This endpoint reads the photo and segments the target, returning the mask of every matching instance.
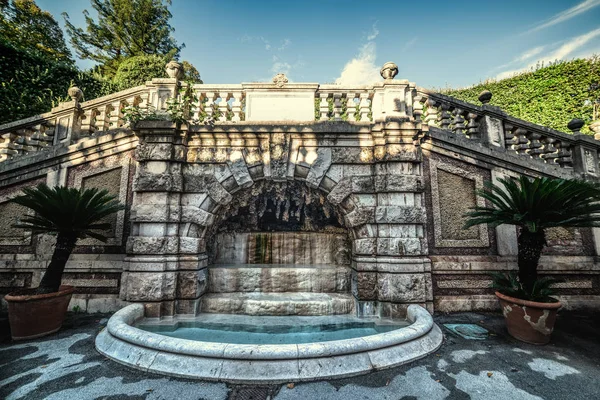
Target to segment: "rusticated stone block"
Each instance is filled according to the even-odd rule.
[[[383,301],[387,301],[396,303],[405,302],[425,302],[427,298],[426,274],[397,274],[377,273],[378,300]]]
[[[352,192],[352,183],[350,178],[344,178],[339,181],[337,185],[333,188],[327,197],[330,202],[335,205],[339,204],[347,198]]]
[[[422,240],[418,238],[378,238],[377,243],[377,255],[384,255],[397,256],[404,255],[420,255],[424,253],[422,247]]]
[[[251,177],[248,168],[244,159],[242,153],[241,149],[231,151],[232,155],[228,158],[227,163],[233,177],[238,185],[243,188],[251,186],[254,182]]]
[[[127,246],[127,250],[129,253],[140,254],[177,254],[179,249],[179,237],[151,237],[133,236],[128,238]]]
[[[316,160],[312,164],[306,178],[306,181],[308,185],[316,188],[320,185],[321,181],[325,175],[331,165],[332,161],[332,153],[331,148],[319,148],[316,150],[317,156]]]
[[[379,223],[396,223],[417,224],[425,223],[425,211],[423,208],[411,206],[377,206],[375,213],[375,220]]]
[[[136,177],[134,183],[134,190],[139,192],[144,191],[181,191],[182,189],[180,179],[175,178],[172,174],[168,173],[155,174],[146,172],[140,171]]]
[[[368,255],[375,254],[376,250],[376,243],[377,239],[373,238],[368,238],[364,239],[356,239],[352,241],[352,245],[354,254],[361,254]]]
[[[375,222],[375,207],[356,207],[352,212],[348,213],[345,217],[346,222],[349,227],[353,227],[361,225]]]
[[[422,178],[420,176],[410,175],[383,175],[383,176],[374,176],[374,187],[377,192],[393,191],[408,192],[419,192],[423,190]]]
[[[159,273],[155,272],[149,273],[137,273],[128,272],[124,278],[124,284],[126,287],[125,293],[127,301],[152,301],[171,300],[175,298],[176,288],[176,272],[165,272]]]
[[[363,300],[377,300],[377,293],[378,289],[377,284],[377,272],[360,272],[355,274],[356,287],[352,289],[354,289],[354,294],[358,299]]]
[[[168,212],[169,208],[166,206],[158,206],[154,204],[138,204],[132,211],[132,219],[136,222],[164,222],[168,221]]]
[[[215,217],[214,214],[205,211],[198,207],[192,206],[181,206],[181,222],[192,222],[204,227],[212,225]]]
[[[144,161],[155,160],[169,160],[173,159],[173,145],[170,143],[140,143],[137,147],[135,152],[135,156],[136,160],[140,162]]]
[[[218,182],[214,175],[200,175],[184,174],[183,181],[184,179],[184,190],[187,192],[208,193],[213,200],[219,204],[228,204],[232,198],[231,194]]]
[[[176,294],[178,299],[195,299],[205,293],[208,284],[207,269],[203,269],[198,271],[193,271],[177,272],[177,283]]]
[[[179,237],[179,252],[183,254],[193,254],[204,253],[206,250],[206,245],[204,239],[199,238],[195,237]]]

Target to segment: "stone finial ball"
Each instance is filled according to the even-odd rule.
[[[167,63],[165,68],[167,75],[171,78],[181,79],[183,76],[183,68],[181,64],[175,61],[169,61],[171,62]]]
[[[70,96],[73,101],[78,102],[83,98],[83,93],[81,89],[75,86],[71,86],[68,90],[68,95]]]
[[[481,92],[478,98],[479,100],[482,104],[487,104],[491,101],[492,95],[492,94],[489,90],[485,90]]]
[[[567,128],[573,132],[579,132],[581,128],[585,125],[585,123],[582,119],[574,118],[576,119],[572,119],[567,125]]]
[[[395,63],[391,62],[386,62],[381,69],[380,72],[381,75],[385,80],[392,79],[398,74],[398,67]]]

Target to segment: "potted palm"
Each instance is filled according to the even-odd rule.
[[[24,194],[11,200],[35,212],[33,216],[24,216],[15,227],[26,229],[34,234],[47,233],[56,235],[56,242],[52,258],[38,287],[19,290],[4,296],[8,303],[9,317],[12,338],[16,340],[36,338],[58,331],[62,325],[74,288],[66,285],[60,286],[65,266],[78,240],[82,238],[90,237],[106,242],[106,237],[101,233],[110,228],[110,224],[102,222],[104,218],[124,208],[118,201],[105,190],[92,189],[81,189],[60,187],[50,188],[43,184],[33,188],[23,189]]]
[[[518,226],[518,272],[500,273],[493,274],[492,288],[496,289],[496,293],[506,320],[509,334],[517,339],[534,344],[547,344],[554,327],[557,311],[561,306],[560,302],[552,297],[553,291],[550,285],[556,281],[548,277],[538,278],[537,269],[541,253],[546,243],[545,230],[554,227],[589,227],[600,226],[600,186],[594,183],[577,180],[569,180],[550,178],[530,178],[522,176],[518,179],[499,179],[500,185],[488,183],[478,194],[487,200],[492,206],[477,206],[465,215],[466,219],[465,228],[480,224],[488,224],[495,226],[506,224]]]

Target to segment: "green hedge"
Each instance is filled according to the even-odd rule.
[[[504,80],[487,82],[464,89],[445,89],[440,92],[462,100],[480,105],[478,98],[480,92],[486,89],[492,92],[493,96],[490,104],[501,107],[504,111],[513,116],[541,125],[553,128],[560,131],[569,132],[565,125],[573,118],[580,118],[587,122],[582,132],[588,134],[593,133],[587,128],[592,118],[592,105],[585,105],[586,100],[593,101],[600,98],[600,58],[594,57],[588,59],[577,59],[572,61],[555,63],[549,66],[515,76]]]

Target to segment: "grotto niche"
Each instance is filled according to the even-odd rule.
[[[326,199],[326,194],[316,189],[310,188],[302,182],[292,181],[277,182],[263,180],[256,183],[250,188],[237,192],[230,203],[219,210],[219,218],[213,225],[207,236],[210,262],[216,264],[349,264],[350,243],[347,230],[343,224],[343,215]]]

